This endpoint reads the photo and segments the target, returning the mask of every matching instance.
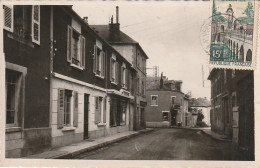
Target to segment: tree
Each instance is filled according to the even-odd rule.
[[[198,111],[197,122],[201,122],[204,118],[204,114],[203,114],[201,109],[199,110]]]
[[[243,14],[247,14],[245,15],[249,18],[253,18],[254,17],[254,13],[253,6],[252,2],[248,2],[247,8],[244,10]]]

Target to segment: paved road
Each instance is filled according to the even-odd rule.
[[[220,142],[212,139],[206,135],[203,134],[200,130],[188,129],[159,129],[155,131],[150,133],[144,134],[125,140],[119,142],[94,151],[82,154],[73,159],[90,159],[97,160],[95,159],[114,160],[239,160],[242,158],[231,142]]]

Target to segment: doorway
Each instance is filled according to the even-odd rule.
[[[176,126],[177,125],[176,122],[177,110],[171,110],[171,126]]]
[[[88,137],[88,121],[89,117],[88,113],[89,109],[89,94],[84,94],[84,139],[87,139]]]

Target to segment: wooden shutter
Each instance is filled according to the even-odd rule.
[[[103,101],[103,123],[106,123],[106,98],[104,98]]]
[[[76,127],[78,126],[78,92],[75,91],[74,94],[74,103],[73,118],[73,126]]]
[[[68,25],[67,40],[67,61],[71,63],[72,63],[72,27]]]
[[[33,5],[32,8],[32,42],[39,44],[40,44],[40,6],[38,5]]]
[[[85,36],[84,38],[81,34],[81,67],[85,69]]]
[[[102,106],[101,101],[102,103],[102,99],[100,96],[98,100],[99,101],[98,104],[98,123],[101,123],[101,116],[102,118],[101,113]]]
[[[123,80],[124,76],[124,68],[122,64],[121,69],[121,85],[123,88],[124,80],[124,78]]]
[[[58,92],[58,107],[57,122],[57,127],[59,128],[63,128],[64,122],[64,112],[65,106],[64,102],[65,104],[64,98],[65,100],[65,90],[63,89],[59,89]]]
[[[106,58],[105,59],[106,55],[104,51],[102,53],[102,76],[105,77],[106,68],[105,64]]]
[[[112,83],[112,78],[113,70],[112,65],[113,67],[113,60],[111,56],[110,59],[110,80]]]
[[[13,32],[13,6],[8,6],[4,5],[3,8],[3,13],[4,11],[3,15],[4,19],[3,18],[4,22],[4,26],[3,24],[5,30],[7,30],[11,32]]]
[[[119,80],[120,75],[119,77],[120,74],[119,71],[120,71],[119,69],[119,65],[118,62],[116,62],[115,71],[115,83],[118,84]]]
[[[99,105],[99,97],[95,97],[95,123],[98,124],[99,122],[99,110],[98,112],[99,108],[98,105],[99,107],[98,103]]]
[[[128,69],[125,69],[126,73],[125,71],[125,88],[128,88],[128,80],[129,82],[128,78],[129,80],[129,76],[128,72],[129,74]]]
[[[96,73],[97,65],[96,67],[97,60],[96,62],[97,54],[97,49],[96,45],[94,45],[94,49],[93,58],[93,72]]]

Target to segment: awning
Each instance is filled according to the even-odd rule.
[[[113,89],[109,89],[107,90],[108,94],[114,95],[112,94],[119,96],[130,99],[134,99],[134,96],[131,96],[130,92],[123,89],[120,90],[120,91]]]

